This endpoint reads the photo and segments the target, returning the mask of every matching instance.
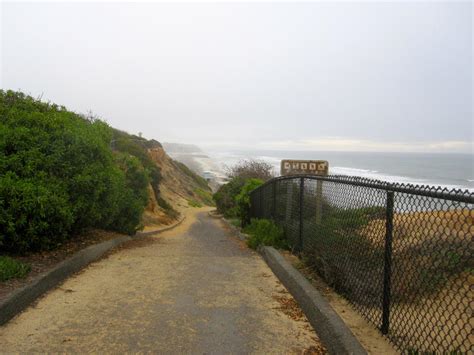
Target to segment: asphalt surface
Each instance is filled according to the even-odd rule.
[[[42,298],[36,305],[31,307],[0,329],[0,352],[75,352],[123,352],[190,353],[196,354],[225,353],[300,354],[306,351],[315,351],[321,347],[316,335],[306,319],[288,305],[292,304],[290,296],[258,254],[250,250],[219,221],[209,217],[206,212],[191,211],[182,225],[155,237],[148,237],[129,243],[105,258],[91,265]]]

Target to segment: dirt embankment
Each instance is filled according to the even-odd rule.
[[[152,160],[160,169],[162,177],[159,186],[159,191],[157,194],[150,185],[149,190],[149,202],[143,217],[143,221],[146,229],[151,229],[158,226],[170,224],[177,220],[182,212],[189,207],[190,203],[196,205],[206,205],[210,204],[212,197],[211,190],[204,179],[190,170],[186,166],[171,159],[161,145],[157,145],[147,150]],[[174,210],[179,213],[170,213],[170,210]]]

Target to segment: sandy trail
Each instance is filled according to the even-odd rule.
[[[207,211],[189,211],[186,221],[175,229],[121,249],[98,262],[94,263],[56,289],[50,292],[38,302],[0,329],[0,352],[98,352],[102,353],[131,352],[186,353],[300,353],[308,349],[321,349],[316,335],[306,319],[281,310],[282,300],[291,298],[261,258],[231,235],[219,221],[208,217]]]

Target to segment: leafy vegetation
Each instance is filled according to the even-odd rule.
[[[237,217],[238,215],[238,209],[236,199],[242,188],[245,184],[245,179],[239,177],[231,179],[228,183],[221,186],[218,190],[213,196],[213,198],[216,204],[217,211],[223,215],[228,218]]]
[[[129,134],[125,132],[115,129],[113,129],[113,137],[111,145],[114,151],[120,152],[137,158],[141,164],[149,179],[149,182],[153,190],[153,193],[158,204],[170,218],[176,219],[179,215],[179,212],[174,209],[160,194],[160,184],[162,177],[160,169],[151,158],[147,151],[147,149],[158,147],[162,147],[158,141],[154,140],[147,140],[139,136]]]
[[[272,165],[264,161],[260,160],[250,159],[240,161],[232,167],[227,168],[227,175],[232,179],[238,177],[246,180],[249,179],[259,179],[265,181],[269,180],[275,176],[274,169]]]
[[[154,169],[141,151],[121,135],[114,142],[121,154],[113,154],[111,146],[115,132],[103,121],[78,115],[54,104],[45,103],[20,93],[11,91],[0,91],[0,246],[4,251],[17,252],[52,248],[65,239],[86,228],[97,227],[133,234],[139,226],[140,218],[146,204],[146,187],[151,178],[159,182],[159,173]]]
[[[239,193],[235,198],[237,205],[238,216],[242,222],[242,227],[250,223],[250,193],[255,189],[263,184],[263,180],[252,178],[247,181],[241,189]]]
[[[226,184],[220,187],[218,191],[213,196],[218,212],[222,214],[227,218],[240,218],[242,226],[250,223],[250,192],[262,184],[264,184],[262,180],[254,178],[247,179],[236,177],[231,180]]]
[[[179,212],[174,209],[169,203],[160,196],[157,197],[157,202],[160,207],[162,207],[167,215],[172,218],[175,219],[179,217]]]
[[[267,180],[274,177],[273,166],[263,161],[249,159],[241,161],[234,166],[228,169],[228,174],[231,179],[228,183],[220,187],[218,191],[213,196],[218,212],[229,218],[239,217],[243,223],[249,223],[248,216],[250,203],[249,196],[250,191],[257,187]],[[244,188],[246,190],[241,194]]]
[[[210,206],[214,206],[215,204],[212,194],[210,191],[201,189],[202,188],[196,188],[195,190],[194,188],[194,193],[198,196],[205,205]]]
[[[210,189],[208,184],[206,180],[202,177],[194,172],[190,169],[184,164],[178,161],[174,160],[173,159],[173,164],[186,175],[190,177],[191,179],[195,181],[202,191],[209,191],[210,193]]]
[[[189,199],[191,200],[188,200],[188,205],[192,207],[196,207],[198,208],[202,207],[202,204],[199,202],[193,199]]]
[[[158,198],[159,194],[159,184],[162,179],[160,169],[153,161],[148,154],[147,149],[156,146],[162,147],[160,143],[154,140],[149,141],[141,137],[135,135],[131,135],[125,132],[120,131],[112,128],[113,134],[111,145],[114,151],[121,152],[130,156],[132,156],[138,159],[149,177],[149,181],[154,191],[155,197]]]
[[[240,219],[236,218],[232,218],[228,219],[229,223],[233,225],[235,227],[239,228],[241,227],[241,223]]]
[[[322,219],[323,228],[337,232],[337,231],[346,233],[351,231],[355,231],[366,225],[372,220],[385,218],[385,207],[366,207],[346,209],[336,207],[332,207],[329,205],[322,205],[325,211],[323,221]]]
[[[383,245],[375,245],[365,236],[361,232],[371,221],[384,218],[386,210],[382,207],[367,207],[347,209],[335,207],[328,204],[323,204],[323,215],[320,223],[316,222],[315,218],[304,220],[304,244],[303,248],[308,261],[330,286],[334,287],[337,291],[349,297],[356,297],[357,285],[375,274],[382,272],[383,264]],[[380,291],[380,286],[375,283],[368,285],[366,292],[377,296]],[[363,298],[364,301],[378,299],[376,296]]]
[[[288,248],[287,242],[284,236],[283,229],[271,221],[266,219],[252,219],[249,225],[248,225],[242,230],[250,236],[247,240],[248,246],[253,249],[256,249],[260,246],[273,246],[277,248]]]
[[[32,268],[29,265],[18,261],[10,257],[6,256],[0,256],[0,282],[6,281],[10,279],[17,278],[25,278]]]

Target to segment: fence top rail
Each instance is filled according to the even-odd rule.
[[[325,176],[305,175],[300,174],[298,175],[280,176],[269,180],[251,192],[252,194],[268,185],[279,181],[301,179],[301,178],[313,180],[332,182],[355,186],[367,187],[382,190],[402,193],[419,196],[429,197],[470,204],[474,204],[474,191],[458,189],[449,189],[445,187],[429,185],[417,185],[401,183],[391,183],[384,181],[371,179],[362,177],[341,175],[331,175]]]

